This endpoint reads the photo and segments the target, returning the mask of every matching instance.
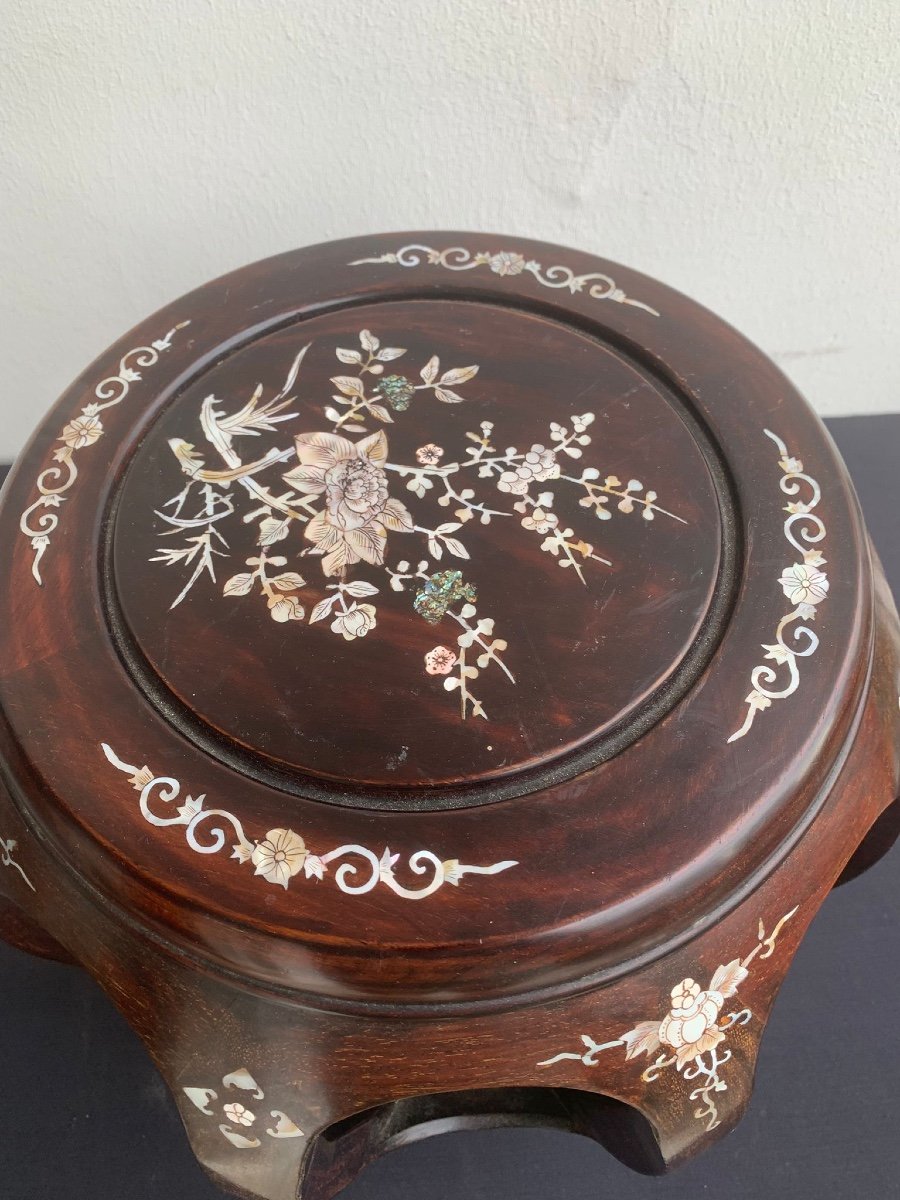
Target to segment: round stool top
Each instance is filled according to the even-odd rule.
[[[122,622],[154,681],[192,712],[199,737],[218,735],[237,753],[280,767],[297,789],[323,781],[366,802],[372,788],[389,789],[398,807],[415,791],[454,783],[472,794],[490,778],[508,780],[579,750],[608,755],[611,730],[635,730],[634,713],[657,699],[696,642],[718,584],[723,532],[714,481],[693,423],[670,390],[591,335],[544,316],[494,303],[423,298],[336,309],[254,340],[193,380],[145,435],[122,482],[112,539],[112,577]]]
[[[265,982],[303,990],[322,1002],[442,1003],[507,997],[625,970],[718,914],[768,872],[813,816],[858,704],[871,637],[871,581],[857,503],[820,423],[768,359],[710,313],[655,281],[579,252],[519,239],[431,232],[333,242],[252,265],[201,288],[140,325],[82,375],[39,429],[8,484],[0,518],[10,572],[0,604],[2,756],[11,791],[74,871],[154,933]],[[445,948],[440,970],[421,971],[432,946]]]

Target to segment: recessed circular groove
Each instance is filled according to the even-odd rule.
[[[598,323],[559,319],[559,311],[545,304],[510,304],[508,298],[481,296],[412,294],[357,298],[353,302],[329,304],[255,329],[253,336],[232,344],[225,353],[207,356],[201,369],[182,380],[178,390],[144,420],[119,469],[104,518],[100,569],[103,603],[116,648],[131,678],[175,729],[203,751],[247,777],[290,794],[348,807],[418,811],[460,808],[490,803],[548,788],[605,762],[642,736],[686,694],[711,657],[727,623],[736,591],[740,545],[732,485],[720,454],[680,389],[620,338],[598,335]],[[692,646],[664,682],[641,706],[575,751],[563,754],[535,768],[465,786],[358,787],[328,780],[265,760],[251,749],[244,748],[204,723],[159,679],[127,626],[116,590],[112,559],[112,542],[125,481],[148,429],[203,374],[254,342],[329,311],[408,299],[454,301],[535,313],[561,327],[574,328],[602,347],[612,346],[628,365],[662,392],[698,446],[712,478],[722,531],[719,569],[710,604]]]

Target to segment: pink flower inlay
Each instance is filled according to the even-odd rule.
[[[453,668],[457,661],[457,654],[452,650],[443,646],[437,646],[425,655],[426,672],[433,675],[447,675]]]

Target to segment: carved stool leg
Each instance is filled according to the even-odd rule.
[[[671,1055],[662,1054],[653,1066],[631,1060],[634,1076],[620,1062],[597,1060],[602,1072],[580,1080],[583,1087],[591,1084],[599,1088],[595,1094],[573,1088],[557,1092],[570,1118],[567,1127],[598,1142],[625,1165],[645,1175],[660,1175],[706,1148],[740,1122],[750,1100],[758,1046],[764,1026],[757,1020],[752,1030],[735,1024],[727,1040],[678,1069]],[[610,1093],[630,1092],[627,1101],[616,1099]]]
[[[68,951],[25,915],[20,908],[4,897],[0,895],[0,938],[15,948],[40,957],[65,963],[75,963]]]
[[[646,1174],[658,1174],[666,1168],[649,1122],[632,1107],[606,1097],[567,1089],[535,1087],[508,1087],[412,1097],[360,1113],[325,1130],[311,1146],[303,1180],[303,1200],[329,1200],[369,1165],[389,1151],[436,1135],[466,1130],[523,1127],[557,1128],[592,1138],[627,1165]]]
[[[679,1072],[669,1067],[668,1086],[664,1086],[662,1077],[647,1075],[653,1081],[643,1102],[657,1142],[662,1171],[667,1171],[698,1154],[737,1125],[743,1116],[750,1101],[759,1039],[763,1029],[758,1025],[752,1036],[736,1029],[726,1049],[716,1048],[702,1055]]]
[[[542,1040],[555,1050],[537,1064],[554,1084],[573,1090],[566,1094],[577,1098],[579,1088],[602,1094],[594,1105],[577,1100],[582,1116],[579,1131],[588,1133],[629,1166],[644,1173],[659,1174],[697,1154],[736,1125],[745,1112],[751,1095],[758,1051],[770,1011],[805,923],[796,905],[785,912],[781,898],[769,910],[779,916],[760,918],[759,895],[752,896],[745,912],[740,909],[689,948],[649,966],[641,979],[620,989],[614,986],[570,1000],[556,1012],[558,1029],[568,1029],[566,1038],[554,1031]],[[616,1097],[620,1106],[604,1097]]]
[[[892,848],[900,835],[900,798],[898,798],[877,819],[846,865],[834,886],[837,887],[856,878],[877,864]]]
[[[454,1131],[522,1125],[572,1128],[554,1089],[501,1088],[412,1097],[388,1103],[346,1119],[323,1131],[311,1147],[303,1179],[303,1200],[329,1200],[369,1165],[388,1151],[437,1135]]]

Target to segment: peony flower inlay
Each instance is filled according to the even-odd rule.
[[[383,563],[388,530],[412,532],[414,527],[411,515],[400,500],[389,497],[387,476],[383,468],[388,456],[388,442],[382,430],[355,443],[332,433],[309,433],[297,435],[295,443],[299,466],[284,474],[284,482],[308,496],[325,496],[325,507],[307,522],[303,535],[323,554],[322,569],[327,576],[339,575],[347,567],[361,561],[376,565]]]
[[[354,603],[345,611],[338,614],[331,625],[331,630],[342,635],[347,641],[365,636],[376,624],[376,610],[374,605]]]
[[[745,1007],[722,1015],[725,1001],[734,997],[748,978],[754,960],[771,958],[783,927],[798,912],[796,907],[780,918],[768,936],[760,920],[756,946],[742,959],[735,959],[717,968],[705,990],[692,977],[686,977],[672,988],[669,999],[670,1008],[663,1017],[644,1021],[610,1040],[598,1041],[587,1033],[581,1036],[583,1051],[559,1053],[539,1063],[540,1067],[550,1067],[565,1061],[574,1061],[589,1067],[598,1066],[598,1054],[617,1047],[625,1047],[625,1060],[658,1055],[640,1076],[644,1083],[654,1083],[665,1069],[672,1067],[688,1082],[698,1084],[688,1093],[690,1102],[702,1101],[702,1107],[694,1110],[695,1118],[706,1120],[708,1132],[720,1124],[716,1096],[729,1090],[720,1072],[733,1055],[730,1049],[718,1049],[734,1026],[747,1024],[754,1018],[751,1010]]]
[[[659,1037],[661,1043],[676,1049],[676,1066],[680,1069],[700,1055],[711,1049],[724,1039],[725,1034],[715,1025],[726,997],[711,984],[710,990],[702,991],[694,980],[687,978],[672,990],[671,996],[672,1004],[671,1010],[660,1026]]]

